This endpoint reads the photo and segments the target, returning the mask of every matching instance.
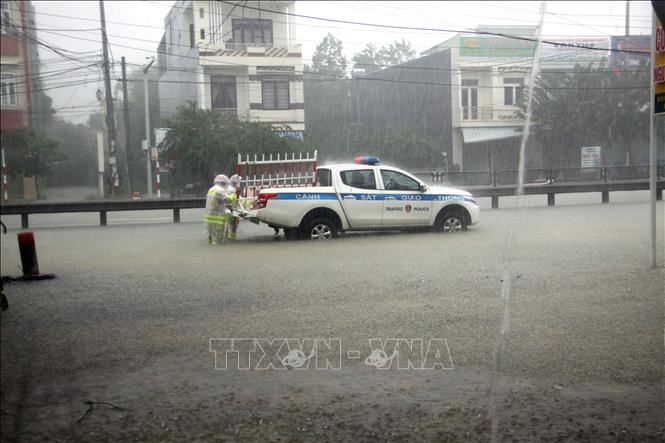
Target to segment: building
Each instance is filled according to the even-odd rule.
[[[165,32],[158,49],[159,89],[161,118],[173,117],[178,107],[192,101],[201,109],[214,109],[235,114],[240,118],[269,123],[278,126],[288,125],[292,131],[284,131],[285,135],[301,137],[305,128],[301,46],[297,42],[295,22],[290,14],[295,12],[295,1],[250,1],[237,5],[215,1],[179,0],[165,18]]]
[[[34,8],[30,1],[2,0],[0,4],[0,69],[1,81],[0,85],[1,109],[0,124],[1,129],[15,129],[33,126],[33,79],[39,75],[39,62],[34,27]]]
[[[536,49],[537,26],[479,26],[478,33],[458,35],[424,52],[424,56],[448,49],[451,55],[452,163],[467,171],[490,171],[516,168],[519,160],[519,148],[524,122],[518,105],[523,100],[525,88],[528,84],[533,59]],[[547,44],[542,44],[539,56],[539,67],[542,72],[570,71],[577,65],[595,68],[609,64],[610,38],[570,38],[553,40],[549,39]],[[539,167],[542,160],[538,146],[532,146],[526,157],[527,167]],[[519,38],[502,37],[502,35],[515,36]]]

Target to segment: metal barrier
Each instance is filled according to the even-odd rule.
[[[629,180],[649,180],[649,165],[632,165],[630,166],[619,166],[588,168],[542,168],[526,169],[524,173],[524,184],[541,183],[607,182]],[[450,171],[446,172],[430,171],[419,172],[414,174],[429,183],[459,186],[475,186],[490,185],[494,186],[507,185],[516,185],[518,180],[518,170],[513,169],[509,170],[496,170],[491,173],[487,171]],[[658,165],[657,174],[658,179],[665,179],[665,165]]]
[[[0,215],[21,215],[21,224],[23,229],[27,229],[29,225],[29,214],[65,213],[86,212],[99,212],[101,226],[105,226],[107,222],[107,212],[118,211],[163,210],[173,210],[173,222],[180,223],[180,209],[205,208],[206,198],[183,198],[179,199],[132,200],[118,200],[86,202],[42,202],[1,204],[0,209]]]
[[[252,157],[247,153],[243,159],[242,154],[238,153],[237,169],[236,173],[242,177],[241,182],[242,196],[248,198],[253,197],[257,191],[265,187],[280,187],[313,186],[315,181],[317,162],[317,153],[316,149],[310,157],[310,152],[302,153],[286,153],[267,156],[263,153],[259,158],[256,154]]]
[[[100,212],[100,225],[105,226],[107,222],[107,213],[113,211],[169,210],[173,210],[173,222],[180,223],[180,209],[188,209],[205,208],[205,198],[195,198],[166,199],[152,200],[119,200],[84,202],[45,202],[23,203],[3,203],[0,207],[0,215],[20,215],[22,228],[27,229],[29,225],[29,214],[65,213],[82,212]],[[649,190],[649,182],[645,180],[622,180],[613,182],[600,180],[596,182],[584,183],[570,183],[526,184],[523,189],[524,194],[529,195],[546,194],[549,207],[555,205],[555,194],[568,193],[601,192],[602,203],[609,203],[609,192],[622,191]],[[512,196],[517,194],[517,185],[503,186],[483,186],[467,188],[476,197],[491,197],[493,209],[499,207],[499,197]],[[657,199],[662,201],[662,192],[665,187],[665,177],[661,177],[657,184]]]

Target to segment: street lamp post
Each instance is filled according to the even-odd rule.
[[[147,66],[143,68],[144,78],[144,97],[145,119],[145,128],[146,148],[147,146],[146,155],[147,190],[149,198],[153,196],[152,188],[151,155],[151,144],[149,114],[149,102],[148,79],[148,71],[154,62],[154,57],[148,57],[151,59]]]

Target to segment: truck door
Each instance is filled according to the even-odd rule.
[[[380,168],[380,173],[382,182],[383,214],[383,226],[406,226],[427,225],[431,220],[432,203],[429,190],[423,192],[420,189],[420,182],[398,171]]]
[[[383,203],[381,200],[381,191],[378,190],[375,168],[370,168],[366,169],[352,169],[339,171],[339,192],[342,206],[352,228],[380,227],[382,222],[382,215]]]

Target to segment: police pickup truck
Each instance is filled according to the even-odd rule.
[[[320,166],[316,171],[316,186],[285,188],[267,188],[260,191],[254,203],[255,213],[259,220],[277,230],[283,228],[286,239],[300,238],[316,240],[335,238],[339,232],[364,230],[399,229],[431,227],[440,232],[459,232],[479,221],[479,208],[469,192],[452,188],[429,186],[409,173],[394,167],[381,165],[375,157],[357,159],[355,164]]]

